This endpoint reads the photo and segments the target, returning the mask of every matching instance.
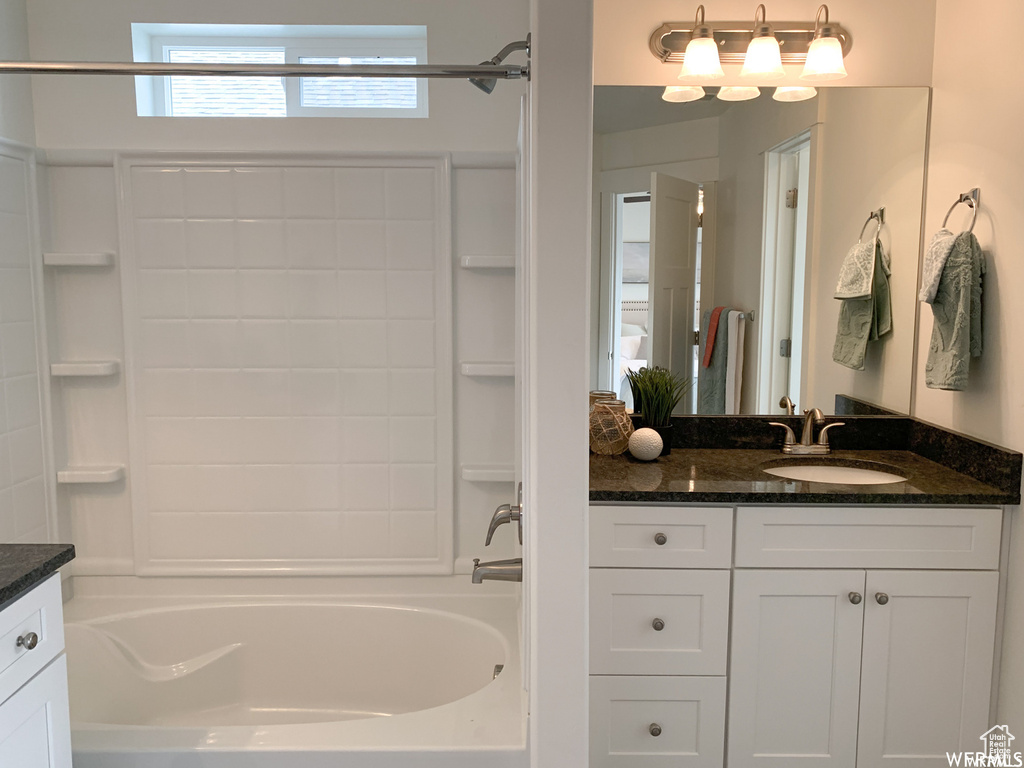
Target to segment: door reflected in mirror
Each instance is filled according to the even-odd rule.
[[[728,103],[712,98],[684,104],[662,102],[660,87],[595,87],[594,211],[601,224],[594,246],[595,306],[592,313],[592,387],[614,390],[630,403],[626,372],[651,364],[668,368],[695,384],[678,413],[784,413],[780,400],[788,395],[800,409],[814,407],[832,412],[836,394],[845,394],[899,412],[909,411],[929,98],[927,88],[821,88],[817,99],[793,103],[775,102],[767,94],[753,101]],[[853,370],[832,360],[841,302],[832,297],[845,255],[858,240],[868,213],[884,206],[888,213],[878,238],[891,264],[892,333],[867,345],[863,370]]]

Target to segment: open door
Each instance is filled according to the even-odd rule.
[[[693,378],[694,327],[699,188],[697,184],[655,172],[651,175],[649,319],[651,363],[673,371],[685,381]],[[679,412],[691,411],[689,397],[680,401]]]

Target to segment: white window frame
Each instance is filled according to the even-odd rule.
[[[358,56],[413,57],[419,65],[427,62],[426,27],[349,27],[267,26],[265,35],[258,25],[132,24],[135,61],[167,62],[170,49],[208,50],[228,48],[242,50],[284,50],[286,64],[298,63],[301,57],[343,57]],[[416,78],[416,108],[381,107],[377,108],[304,107],[301,103],[301,78],[284,78],[287,117],[423,118],[429,117],[427,79]],[[170,116],[171,94],[170,77],[140,76],[136,78],[137,113],[148,116]]]

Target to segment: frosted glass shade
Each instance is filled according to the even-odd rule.
[[[746,78],[757,78],[763,80],[772,80],[784,77],[784,71],[782,67],[779,43],[773,35],[752,38],[748,46],[740,76]]]
[[[678,79],[691,78],[699,78],[709,80],[724,78],[724,72],[720,63],[718,47],[713,38],[706,37],[704,38],[694,38],[689,41],[685,50],[683,64]]]
[[[722,100],[727,101],[744,101],[756,98],[760,95],[760,91],[758,87],[740,86],[725,86],[720,89],[717,97]]]
[[[820,37],[813,40],[809,48],[804,69],[800,77],[804,80],[821,81],[840,79],[847,76],[843,60],[842,47],[839,39],[832,37]]]
[[[699,86],[667,86],[662,95],[662,99],[668,102],[681,103],[699,100],[705,96],[705,92],[703,88]]]
[[[813,98],[817,95],[816,89],[812,87],[786,86],[788,87],[777,87],[774,92],[773,99],[782,102],[796,102],[806,100]]]

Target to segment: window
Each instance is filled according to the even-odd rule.
[[[167,77],[136,77],[137,113],[141,115],[184,117],[296,117],[301,116],[360,117],[427,117],[427,84],[425,79],[383,78],[304,77],[300,78],[171,76]],[[368,26],[355,27],[177,24],[132,24],[134,60],[180,63],[339,64],[369,64],[402,65],[426,63],[426,28],[421,26]]]

